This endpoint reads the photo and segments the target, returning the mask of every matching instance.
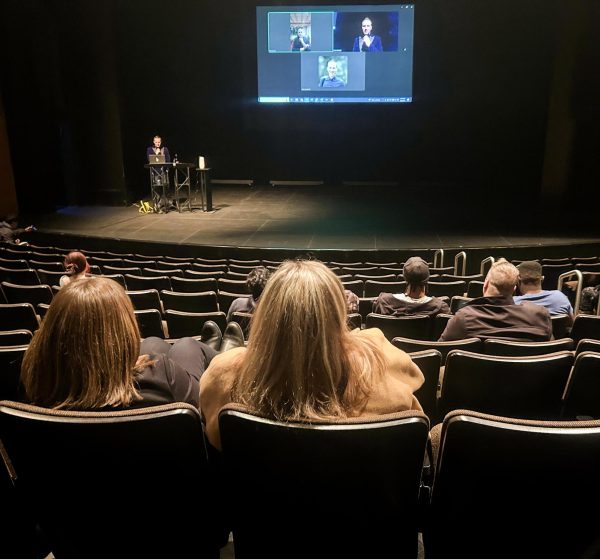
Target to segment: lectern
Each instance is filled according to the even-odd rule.
[[[149,163],[144,165],[144,167],[149,169],[151,194],[153,208],[156,213],[164,212],[168,212],[169,206],[167,195],[169,187],[169,170],[170,164],[162,163]]]
[[[174,175],[175,203],[178,211],[181,212],[181,206],[186,204],[188,211],[192,212],[191,197],[191,187],[190,170],[194,168],[195,164],[180,162],[173,163]],[[180,198],[182,193],[188,195],[185,203],[181,205]]]

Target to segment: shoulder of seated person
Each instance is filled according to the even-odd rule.
[[[245,347],[237,347],[216,355],[212,360],[209,366],[210,368],[214,365],[221,366],[229,363],[241,357],[245,353],[246,349]]]
[[[383,333],[381,329],[374,327],[370,328],[367,328],[359,331],[360,334],[365,336],[374,340],[378,340],[385,339],[385,335]]]
[[[528,309],[533,312],[537,312],[543,314],[549,314],[549,311],[542,305],[533,302],[528,300],[525,300],[521,301],[521,306]]]

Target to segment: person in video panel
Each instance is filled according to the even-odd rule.
[[[309,37],[305,35],[305,30],[301,26],[297,31],[297,36],[292,40],[291,45],[291,51],[306,51],[310,50],[310,41]]]
[[[373,35],[372,31],[373,26],[371,18],[365,17],[362,22],[362,34],[354,39],[353,52],[379,52],[383,51],[381,39],[378,35]]]
[[[319,87],[328,88],[333,88],[342,87],[345,85],[344,81],[337,77],[337,64],[335,60],[330,60],[327,65],[327,73],[328,75],[321,78],[319,83]]]

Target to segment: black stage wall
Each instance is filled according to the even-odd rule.
[[[259,106],[256,101],[255,3],[242,0],[160,2],[156,0],[4,0],[1,21],[1,88],[16,184],[22,211],[70,204],[130,202],[148,194],[147,176],[143,167],[145,150],[155,132],[161,134],[166,145],[184,161],[207,155],[217,178],[253,178],[261,184],[271,179],[322,179],[331,185],[345,181],[397,181],[399,189],[421,185],[420,194],[426,201],[442,190],[463,198],[480,197],[483,205],[500,191],[505,199],[537,200],[549,159],[568,152],[565,165],[554,172],[559,194],[588,196],[599,182],[598,145],[599,51],[597,2],[545,0],[486,2],[478,0],[415,0],[414,103],[403,106]],[[571,55],[560,57],[567,41]],[[568,135],[556,123],[567,123]]]

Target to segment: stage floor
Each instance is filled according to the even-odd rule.
[[[395,193],[386,188],[352,187],[325,188],[317,186],[289,187],[251,187],[218,185],[213,190],[214,213],[205,213],[199,207],[199,200],[193,199],[193,211],[171,211],[165,214],[140,214],[137,207],[65,207],[52,214],[29,216],[40,231],[184,245],[273,248],[308,250],[329,249],[364,249],[461,248],[565,245],[598,242],[600,235],[573,228],[572,224],[534,219],[526,209],[521,208],[511,212],[496,208],[496,214],[480,208],[474,200],[469,207],[450,198],[446,203],[439,197],[434,201],[420,198],[417,193]]]

